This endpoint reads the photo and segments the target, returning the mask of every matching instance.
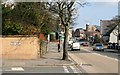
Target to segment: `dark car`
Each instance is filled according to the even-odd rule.
[[[80,45],[83,46],[89,46],[89,42],[85,39],[80,39],[76,41],[80,42]]]
[[[108,47],[106,48],[111,49],[119,50],[120,48],[119,44],[117,43],[108,43]]]
[[[84,46],[88,46],[89,45],[88,42],[84,42],[83,45]]]
[[[112,43],[108,43],[108,47],[106,48],[111,49],[113,48],[113,47]]]
[[[99,43],[96,43],[95,45],[94,43],[93,50],[97,50],[104,51],[104,47],[103,44]]]

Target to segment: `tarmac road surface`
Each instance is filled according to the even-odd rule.
[[[4,67],[2,71],[4,73],[81,73],[81,72],[77,67],[73,65],[74,66],[44,66],[30,67]]]
[[[118,62],[118,58],[117,60],[118,56],[117,53],[106,52],[94,51],[90,50],[92,49],[87,48],[83,48],[79,51],[69,51],[69,54],[73,56],[74,56],[75,63],[76,62],[77,62],[79,69],[84,73],[118,73],[119,71],[118,67],[120,62]]]

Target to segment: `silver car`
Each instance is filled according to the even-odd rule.
[[[93,50],[97,50],[104,51],[104,45],[100,43],[96,43],[95,45],[94,43]]]

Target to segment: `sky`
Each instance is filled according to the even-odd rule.
[[[78,4],[77,7],[78,11],[77,9],[78,14],[77,12],[78,16],[76,20],[75,19],[75,23],[76,23],[74,27],[75,29],[78,28],[85,28],[85,27],[87,23],[91,25],[98,25],[99,27],[100,23],[100,20],[110,20],[117,15],[118,15],[118,4],[117,0],[113,0],[115,1],[113,3],[112,0],[106,1],[108,0],[104,0],[103,2],[103,0],[100,2],[99,0],[97,1],[94,0],[93,2],[91,1],[90,0],[89,4],[83,7],[80,7]]]
[[[110,20],[117,15],[118,15],[118,1],[120,1],[120,0],[77,0],[79,1],[88,2],[89,4],[83,7],[80,7],[80,5],[77,5],[77,17],[75,21],[74,29],[79,28],[85,28],[86,24],[89,23],[91,25],[96,25],[100,26],[100,20]],[[14,0],[13,0],[9,0],[7,1],[14,2]],[[2,0],[4,1],[6,0]]]

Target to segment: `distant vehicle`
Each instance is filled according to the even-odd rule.
[[[72,45],[71,49],[74,50],[80,50],[80,43],[76,41],[77,42],[73,42]]]
[[[89,46],[89,42],[85,39],[80,39],[78,40],[77,40],[80,44],[82,46]]]
[[[110,49],[119,50],[120,48],[119,44],[117,43],[108,43],[108,47],[106,48]]]
[[[104,47],[103,44],[99,43],[96,43],[95,45],[94,43],[93,50],[97,50],[104,51]]]
[[[108,47],[106,48],[111,49],[113,48],[113,47],[112,43],[108,43]]]
[[[90,45],[87,43],[89,42],[85,42],[81,45],[86,46]]]

